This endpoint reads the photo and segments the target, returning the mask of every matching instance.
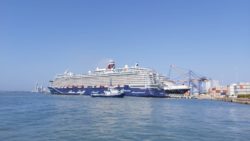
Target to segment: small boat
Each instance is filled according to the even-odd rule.
[[[111,88],[109,88],[109,89],[105,91],[102,93],[92,92],[91,95],[93,97],[108,97],[119,98],[123,98],[125,94],[126,93],[122,90],[115,89]]]

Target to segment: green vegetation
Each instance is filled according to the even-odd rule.
[[[241,94],[236,97],[238,98],[249,98],[250,100],[250,94]]]

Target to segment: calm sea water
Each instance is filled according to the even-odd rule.
[[[117,140],[153,140],[157,141],[161,140],[178,141],[196,140],[203,141],[230,141],[234,140],[241,141],[250,141],[250,106],[233,103],[229,103],[216,101],[196,100],[177,100],[171,99],[149,98],[126,97],[121,99],[97,98],[93,98],[86,96],[63,96],[36,94],[16,92],[16,93],[2,93],[0,95],[0,141],[34,141],[57,140],[63,141],[66,140],[100,140],[104,141]]]

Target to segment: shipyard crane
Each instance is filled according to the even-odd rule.
[[[208,81],[209,80],[208,78],[193,71],[192,70],[179,67],[178,67],[174,65],[170,65],[169,74],[168,74],[169,79],[177,83],[178,84],[182,83],[180,84],[188,85],[190,88],[190,93],[192,94],[196,93],[200,94],[203,93],[203,88],[204,82]]]

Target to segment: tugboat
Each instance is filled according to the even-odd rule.
[[[119,98],[123,98],[125,94],[126,93],[122,90],[115,89],[113,88],[109,88],[109,89],[103,92],[104,93],[92,92],[91,95],[93,97],[108,97]]]

